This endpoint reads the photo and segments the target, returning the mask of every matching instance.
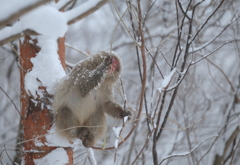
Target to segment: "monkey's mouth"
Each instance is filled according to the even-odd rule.
[[[114,72],[119,70],[119,62],[114,56],[112,59],[111,70]]]

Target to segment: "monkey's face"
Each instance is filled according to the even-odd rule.
[[[109,68],[107,72],[107,74],[109,74],[110,75],[116,73],[114,72],[119,72],[120,68],[120,64],[117,58],[113,56],[111,59],[111,62],[109,64]]]

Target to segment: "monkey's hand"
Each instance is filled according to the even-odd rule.
[[[132,119],[132,115],[131,111],[127,110],[123,110],[123,117],[127,117],[126,116],[128,117],[128,121]]]

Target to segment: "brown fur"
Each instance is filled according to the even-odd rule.
[[[113,54],[102,51],[95,55],[82,61],[75,66],[69,76],[63,79],[57,86],[53,103],[53,108],[56,114],[56,126],[60,135],[67,138],[71,141],[79,137],[85,147],[90,147],[94,145],[97,139],[99,139],[105,131],[106,128],[105,123],[105,112],[115,118],[122,118],[125,116],[131,115],[130,112],[124,110],[121,106],[114,102],[112,91],[113,85],[119,77],[122,67],[120,59]]]

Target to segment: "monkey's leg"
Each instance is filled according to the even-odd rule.
[[[77,138],[77,133],[76,128],[73,128],[79,125],[78,124],[77,120],[70,109],[66,107],[62,107],[64,108],[59,109],[56,118],[56,126],[60,134],[65,137],[69,139]]]
[[[85,123],[84,125],[87,126],[81,131],[84,131],[84,133],[87,129],[88,134],[82,138],[82,142],[85,147],[88,148],[93,146],[96,142],[102,135],[105,130],[106,130],[105,121],[105,116],[103,111],[101,110],[97,110]]]
[[[132,117],[131,116],[131,112],[129,111],[123,110],[123,109],[120,105],[116,103],[111,101],[107,101],[104,105],[104,111],[109,115],[115,118],[117,118],[121,119],[126,116]]]

